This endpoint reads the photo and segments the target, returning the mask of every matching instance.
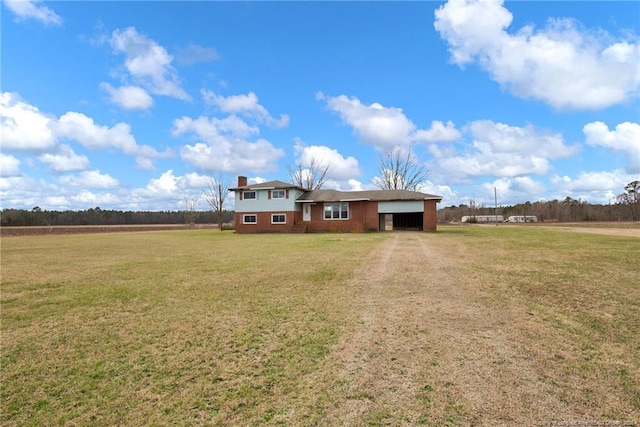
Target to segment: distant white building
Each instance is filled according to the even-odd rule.
[[[463,216],[461,220],[462,223],[466,223],[470,222],[477,223],[494,223],[503,222],[504,220],[503,215],[472,215],[470,216]]]
[[[537,217],[535,216],[509,216],[505,222],[514,223],[533,223],[537,222]]]

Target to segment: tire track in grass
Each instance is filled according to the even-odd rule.
[[[369,411],[374,402],[374,385],[375,377],[380,374],[375,371],[373,361],[377,356],[379,351],[375,342],[375,333],[379,320],[382,296],[390,275],[394,273],[390,267],[392,259],[397,252],[398,245],[400,240],[398,235],[394,235],[384,243],[378,254],[368,266],[357,272],[350,286],[363,289],[361,300],[353,301],[353,309],[361,312],[360,326],[354,333],[347,336],[339,344],[334,353],[340,371],[335,374],[343,388],[341,391],[343,395],[336,408],[331,408],[328,417],[331,424],[335,423],[345,425],[358,425],[365,413]]]
[[[538,421],[558,419],[584,419],[584,415],[571,410],[561,398],[553,394],[539,352],[532,351],[536,338],[545,334],[516,299],[498,309],[487,301],[488,275],[474,271],[482,254],[466,253],[463,245],[437,235],[407,232],[391,235],[368,266],[358,271],[349,286],[361,289],[354,293],[353,310],[361,314],[359,328],[342,339],[332,353],[332,360],[324,374],[333,376],[339,384],[333,406],[324,410],[326,425],[459,425],[496,426],[533,425]]]
[[[431,261],[429,286],[433,300],[427,306],[427,315],[437,358],[434,369],[427,374],[439,397],[434,403],[431,421],[438,425],[506,426],[529,425],[551,420],[566,419],[581,420],[585,416],[571,410],[566,403],[552,393],[545,377],[544,362],[533,348],[536,344],[534,337],[546,336],[518,300],[507,298],[506,303],[498,309],[488,304],[486,289],[492,278],[474,272],[473,264],[481,261],[478,254],[464,254],[461,247],[442,247],[443,242],[436,241],[432,236],[421,236],[420,243],[424,258]]]
[[[421,372],[424,368],[425,359],[424,355],[429,353],[429,340],[425,322],[421,315],[424,303],[423,269],[425,260],[422,256],[416,233],[396,233],[385,243],[379,255],[371,264],[371,268],[365,268],[358,272],[352,286],[364,286],[362,301],[354,301],[354,310],[361,311],[361,324],[358,330],[344,339],[333,354],[339,367],[336,375],[343,386],[343,399],[338,402],[336,407],[328,410],[328,425],[417,425],[424,416],[426,406],[430,404],[428,393],[430,386],[424,382]]]

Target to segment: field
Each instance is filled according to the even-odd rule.
[[[640,244],[636,227],[620,233],[579,233],[572,229],[518,226],[450,226],[433,233],[242,235],[212,230],[194,230],[3,237],[1,243],[1,307],[0,424],[4,426],[55,425],[338,425],[361,426],[391,425],[466,426],[640,425]]]

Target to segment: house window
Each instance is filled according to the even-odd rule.
[[[272,214],[271,219],[272,224],[286,224],[286,214]]]
[[[348,219],[349,215],[348,214],[348,203],[325,203],[324,206],[324,220],[331,220]]]
[[[246,224],[257,224],[257,215],[253,214],[246,214],[244,215],[243,216],[243,223]]]
[[[285,199],[286,197],[286,195],[285,190],[272,190],[271,197],[273,199]]]
[[[254,200],[257,198],[256,195],[256,191],[244,191],[243,194],[243,198],[244,200],[248,200],[250,199]]]

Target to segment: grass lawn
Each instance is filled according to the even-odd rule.
[[[634,426],[640,413],[640,242],[639,238],[603,236],[532,227],[442,227],[438,233],[243,235],[208,230],[17,237],[1,239],[1,309],[0,422],[3,426],[54,425],[324,425],[349,418],[348,425],[509,425],[571,417],[575,420],[619,420]],[[502,375],[507,386],[523,366],[533,394],[500,395],[500,381],[477,396],[468,386],[480,382],[479,373]],[[487,331],[500,331],[505,342],[499,360],[461,344],[475,338],[484,321]],[[392,379],[384,374],[390,361],[407,363],[404,373]],[[354,390],[355,379],[365,377],[375,358],[382,368],[373,372],[362,390]],[[546,412],[528,399],[549,399],[557,412]],[[457,300],[456,314],[474,319],[469,325],[449,316]],[[355,340],[361,340],[357,355],[345,351]],[[520,409],[500,409],[504,398]],[[393,345],[417,352],[394,354]],[[344,401],[359,403],[345,409]]]

